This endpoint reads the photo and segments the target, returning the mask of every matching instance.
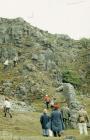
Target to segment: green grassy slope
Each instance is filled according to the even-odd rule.
[[[38,108],[40,105],[42,109],[42,110],[38,112],[28,112],[24,113],[16,112],[12,112],[13,116],[13,118],[9,118],[7,115],[6,119],[4,116],[3,118],[3,112],[4,111],[0,110],[0,133],[1,139],[3,136],[3,139],[1,140],[10,140],[15,139],[19,140],[17,139],[23,140],[23,139],[27,140],[28,139],[33,140],[38,139],[36,140],[52,139],[56,139],[56,140],[59,138],[44,138],[42,135],[42,131],[41,126],[39,121],[41,113],[43,112],[41,112],[43,109],[43,103],[41,103],[37,101],[37,105],[39,104]],[[65,130],[64,134],[63,134],[61,139],[63,140],[64,137],[68,135],[72,135],[77,137],[77,140],[88,140],[90,139],[90,129],[88,129],[89,135],[89,136],[80,136],[79,134],[79,130],[77,129],[68,129],[70,130]],[[90,112],[89,108],[90,104],[90,99],[84,98],[82,102],[86,104],[86,108],[88,111],[88,112],[90,116]],[[50,114],[50,109],[49,112]],[[88,103],[87,101],[88,99]]]

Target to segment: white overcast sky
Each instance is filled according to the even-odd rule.
[[[67,34],[71,37],[75,39],[80,39],[81,37],[85,37],[90,38],[90,0],[0,0],[0,17],[7,18],[12,18],[21,17],[25,19],[25,20],[29,22],[33,25],[38,27],[44,30],[46,30],[52,33]]]

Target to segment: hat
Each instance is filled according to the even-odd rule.
[[[55,109],[59,109],[60,108],[59,104],[54,104],[53,107]]]

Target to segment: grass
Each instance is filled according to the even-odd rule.
[[[79,130],[73,129],[65,130],[64,134],[63,134],[62,138],[58,138],[50,137],[46,138],[42,136],[42,131],[41,126],[39,121],[41,113],[42,112],[44,107],[43,102],[41,104],[40,99],[38,102],[38,100],[33,103],[36,108],[37,112],[27,112],[23,113],[13,112],[13,118],[6,117],[8,118],[3,117],[3,113],[1,109],[0,112],[0,140],[36,140],[47,140],[45,139],[52,140],[57,140],[61,139],[63,140],[65,136],[71,135],[76,136],[77,140],[90,140],[90,131],[88,128],[89,134],[89,136],[80,136],[79,134]],[[37,81],[41,81],[42,80],[47,81],[47,83],[45,83],[42,85],[45,90],[51,95],[55,94],[55,89],[52,85],[52,81],[47,77],[49,77],[47,73],[45,72],[41,72],[40,74],[38,69],[37,68],[35,74],[36,72],[35,79],[37,76]],[[3,73],[1,70],[0,75],[0,81],[7,78],[8,79],[13,80],[16,85],[22,81],[23,79],[19,74],[17,71],[17,68],[14,69],[7,72],[9,73]],[[89,110],[90,104],[90,98],[85,97],[85,98],[78,97],[78,98],[81,102],[82,103],[86,105],[86,109],[90,116],[90,108]],[[60,99],[61,101],[61,96],[57,93],[56,95],[59,101]],[[2,65],[0,65],[0,69],[2,70]],[[19,65],[18,67],[20,67]],[[47,85],[48,82],[48,86]]]
[[[40,112],[25,112],[25,113],[12,112],[13,116],[13,118],[9,118],[7,115],[6,119],[4,116],[3,118],[3,112],[1,109],[0,114],[0,140],[36,140],[34,139],[41,140],[47,140],[45,139],[52,140],[50,139],[59,140],[59,139],[63,140],[65,136],[72,135],[72,136],[76,136],[77,140],[90,140],[90,131],[88,128],[89,136],[80,136],[79,134],[79,130],[77,129],[73,129],[65,130],[64,134],[63,134],[62,138],[58,138],[50,137],[46,138],[42,136],[42,131],[41,126],[39,121],[41,113],[40,111],[42,110],[38,111]],[[40,102],[39,105],[40,107]]]

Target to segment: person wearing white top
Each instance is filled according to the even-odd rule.
[[[11,107],[11,104],[8,98],[5,98],[4,105],[4,114],[5,112],[4,116],[5,118],[8,113],[11,119],[12,117],[12,115],[10,111]]]
[[[4,70],[7,69],[7,68],[9,64],[9,62],[7,58],[4,63]]]
[[[6,108],[11,108],[11,105],[9,101],[5,100],[4,105]]]

